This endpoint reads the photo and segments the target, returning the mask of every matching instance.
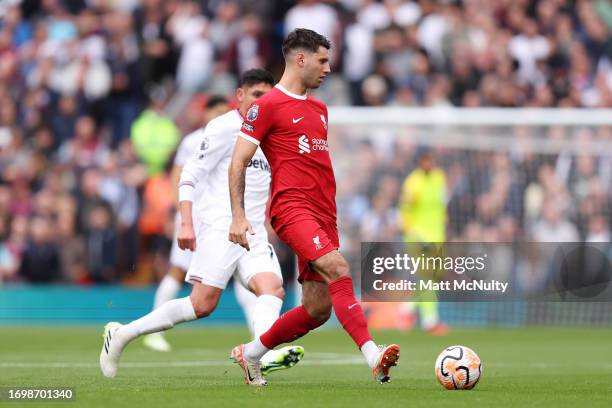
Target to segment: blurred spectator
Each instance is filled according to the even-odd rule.
[[[177,45],[181,47],[180,58],[179,56],[176,78],[178,88],[184,91],[196,91],[206,85],[212,73],[214,58],[214,48],[207,32],[207,20],[200,14],[199,5],[194,1],[187,1],[179,4],[176,10],[168,22],[168,30]],[[232,39],[223,37],[229,33],[217,33],[227,41]],[[222,4],[221,9],[228,7]]]
[[[62,279],[59,249],[55,241],[50,220],[44,217],[37,216],[32,219],[30,226],[30,238],[25,247],[19,272],[19,276],[31,283],[45,283],[61,281]]]
[[[610,229],[607,224],[605,217],[600,215],[594,216],[589,220],[588,230],[585,242],[610,242],[612,238],[610,231]]]
[[[580,239],[577,229],[564,215],[558,203],[551,201],[546,201],[542,209],[541,219],[533,226],[533,236],[536,241],[541,242],[578,242]]]
[[[284,22],[284,35],[285,35],[297,28],[307,28],[315,31],[329,39],[332,45],[330,52],[330,57],[332,66],[338,62],[339,52],[335,51],[341,49],[340,27],[337,13],[334,8],[322,1],[314,0],[298,0],[296,5],[287,12]]]
[[[269,40],[265,34],[264,24],[261,18],[255,14],[247,14],[242,18],[239,33],[233,37],[233,40],[227,48],[224,57],[224,61],[230,71],[236,75],[239,75],[249,69],[256,68],[264,68],[270,58],[271,51]]]
[[[8,225],[9,226],[8,217],[0,217],[0,284],[3,282],[15,280],[16,273],[19,267],[20,259],[14,248],[13,249],[7,239],[10,233]]]
[[[107,205],[99,203],[92,208],[88,215],[85,238],[87,243],[87,261],[89,273],[94,282],[111,282],[116,280],[118,253],[118,239],[116,230],[113,224],[111,207]]]
[[[108,152],[106,147],[102,142],[97,132],[97,127],[92,117],[88,116],[82,116],[77,119],[75,124],[73,137],[65,141],[60,147],[58,153],[59,162],[80,168],[87,168],[93,166],[98,166],[102,164],[104,157]]]
[[[159,83],[165,79],[173,76],[176,69],[176,62],[177,58],[175,50],[172,46],[172,39],[167,27],[169,17],[168,13],[169,4],[161,0],[142,0],[139,5],[134,11],[134,23],[138,38],[141,55],[141,64],[143,83],[146,86],[155,83]]]
[[[510,55],[519,62],[518,78],[522,81],[534,84],[540,83],[544,80],[542,72],[539,72],[537,62],[546,58],[550,52],[550,47],[547,39],[543,36],[538,34],[538,27],[535,21],[530,19],[525,19],[522,24],[522,28],[521,33],[514,36],[509,45]]]

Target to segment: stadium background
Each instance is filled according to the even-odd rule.
[[[342,250],[358,272],[360,241],[390,241],[402,239],[397,213],[401,183],[415,166],[417,152],[428,147],[447,174],[449,186],[449,240],[478,241],[610,241],[612,177],[612,114],[606,109],[612,105],[612,6],[608,1],[424,1],[218,1],[5,0],[0,5],[0,324],[28,324],[36,322],[94,323],[111,319],[128,320],[144,313],[152,305],[152,287],[166,271],[174,208],[167,173],[181,136],[201,126],[207,98],[213,95],[233,96],[237,75],[249,67],[266,67],[279,77],[282,71],[280,44],[285,33],[297,27],[309,27],[331,38],[333,72],[315,95],[330,106],[330,143],[338,181],[338,203]],[[612,317],[608,305],[569,305],[531,321],[520,305],[505,305],[502,313],[477,305],[464,311],[442,304],[442,316],[454,324],[609,324]],[[237,323],[243,318],[231,296],[226,296],[212,322]],[[292,300],[293,255],[276,241]]]

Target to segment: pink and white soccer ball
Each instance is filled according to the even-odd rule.
[[[474,388],[480,379],[482,372],[482,366],[481,361],[477,354],[471,349],[467,347],[459,345],[455,345],[447,348],[441,352],[436,361],[435,366],[435,371],[438,382],[447,389],[452,390],[462,389],[467,390]]]

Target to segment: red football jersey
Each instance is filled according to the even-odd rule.
[[[324,222],[336,222],[336,205],[335,201],[336,187],[327,140],[328,114],[326,106],[321,102],[309,96],[293,94],[277,84],[272,90],[257,100],[250,108],[247,113],[241,129],[240,136],[260,146],[270,165],[272,174],[270,214],[272,221],[286,222],[304,215],[310,215]]]

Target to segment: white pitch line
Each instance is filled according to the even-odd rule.
[[[183,367],[215,367],[232,366],[234,363],[221,361],[170,361],[166,362],[127,362],[120,365],[121,368],[160,368]],[[0,368],[90,368],[99,367],[99,364],[93,363],[80,363],[58,362],[39,363],[25,362],[15,362],[13,363],[0,363]],[[323,360],[303,360],[299,365],[350,365],[365,364],[363,358],[353,358],[349,359]]]
[[[184,367],[229,367],[234,364],[229,361],[167,361],[165,362],[127,362],[120,365],[121,368],[161,368]],[[0,364],[0,368],[96,368],[100,365],[96,363],[60,362],[47,362],[43,363],[27,362],[5,362]],[[365,363],[362,357],[349,358],[326,360],[304,359],[299,365],[320,366],[349,365],[361,365]],[[554,364],[534,362],[522,365],[526,368],[539,369],[549,369],[553,368],[566,367],[566,364]],[[580,368],[597,368],[601,370],[612,370],[612,364],[606,363],[584,363],[582,364],[571,364],[575,367]],[[485,365],[486,370],[495,369],[500,369],[512,367],[517,367],[517,364],[494,363]],[[430,365],[426,363],[407,362],[405,365],[415,367],[426,367]]]

